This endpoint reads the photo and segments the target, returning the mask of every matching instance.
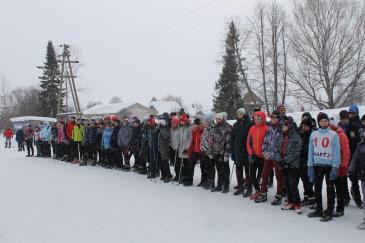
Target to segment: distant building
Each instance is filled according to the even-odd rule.
[[[92,118],[101,118],[107,115],[118,115],[120,118],[125,117],[131,118],[133,117],[137,117],[140,119],[142,119],[150,115],[155,115],[157,114],[155,110],[147,107],[139,103],[112,103],[114,104],[97,105],[83,111],[83,117],[91,119]]]

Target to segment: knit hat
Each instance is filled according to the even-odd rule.
[[[171,124],[177,126],[179,123],[179,119],[177,117],[173,117],[171,121]]]
[[[302,120],[304,117],[308,118],[312,118],[312,115],[308,112],[304,112],[301,117],[302,117]]]
[[[224,118],[224,114],[222,113],[217,113],[215,116],[215,120],[218,119],[223,120]]]
[[[279,118],[280,117],[280,113],[277,111],[273,111],[270,116],[270,118],[274,118],[272,117]]]
[[[359,112],[358,106],[356,104],[352,104],[349,108],[349,112],[358,114]]]
[[[305,125],[311,128],[312,129],[313,128],[313,124],[312,119],[307,119],[309,118],[305,119],[301,121],[301,125]]]
[[[326,119],[326,120],[330,121],[330,120],[327,114],[322,112],[320,112],[317,117],[317,122],[319,123],[322,119]]]
[[[198,118],[196,118],[193,123],[193,124],[198,125],[202,124],[201,123],[201,120]]]
[[[239,108],[236,112],[237,117],[238,116],[241,115],[245,115],[246,112],[244,108]]]
[[[286,107],[284,105],[280,105],[277,107],[277,111],[281,113],[285,113],[286,111]]]
[[[339,114],[341,120],[342,119],[347,119],[345,118],[349,119],[349,112],[345,110],[341,110]]]
[[[188,117],[185,113],[180,116],[180,121],[187,122],[188,121]]]

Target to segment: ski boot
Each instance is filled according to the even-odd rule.
[[[275,199],[271,202],[271,205],[276,206],[281,204],[282,202],[282,196],[280,195],[275,195]]]
[[[322,222],[327,222],[331,220],[332,220],[333,216],[333,213],[327,210],[326,209],[323,213],[323,215],[321,219],[319,220]]]
[[[267,201],[267,193],[260,193],[258,197],[255,199],[255,203],[262,203]]]

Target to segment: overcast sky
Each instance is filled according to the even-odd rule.
[[[71,0],[56,1],[52,0],[2,0],[0,11],[0,73],[13,87],[37,84],[40,71],[35,67],[44,63],[47,41],[51,39],[60,54],[59,44],[68,43],[77,50],[79,59],[83,63],[78,72],[77,85],[86,88],[82,95],[81,101],[83,105],[92,100],[107,103],[112,96],[120,96],[124,102],[140,102],[147,104],[153,95],[160,98],[167,94],[182,96],[187,106],[198,100],[207,108],[211,108],[215,81],[218,77],[221,66],[216,62],[222,50],[222,42],[225,36],[226,24],[231,18],[241,16],[241,22],[245,24],[245,19],[252,11],[255,0],[96,0],[91,1]],[[291,0],[278,0],[280,4]]]

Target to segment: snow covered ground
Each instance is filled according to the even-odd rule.
[[[202,243],[227,242],[294,243],[314,242],[323,243],[364,242],[365,234],[355,229],[363,217],[363,212],[352,205],[347,209],[344,217],[323,224],[317,219],[308,219],[306,214],[297,215],[293,212],[281,211],[279,207],[273,207],[269,203],[257,204],[240,196],[236,197],[232,195],[233,190],[228,194],[214,193],[195,187],[188,188],[160,182],[155,183],[138,174],[105,169],[98,167],[81,167],[49,159],[33,158],[25,158],[25,154],[17,152],[15,148],[11,149],[3,149],[1,140],[0,158],[0,242],[9,243],[31,243],[35,242],[56,243],[76,243],[123,242],[127,243],[144,242],[160,243],[169,242]],[[195,184],[200,179],[196,175]],[[200,174],[197,166],[196,174]],[[306,208],[305,213],[310,210]]]

